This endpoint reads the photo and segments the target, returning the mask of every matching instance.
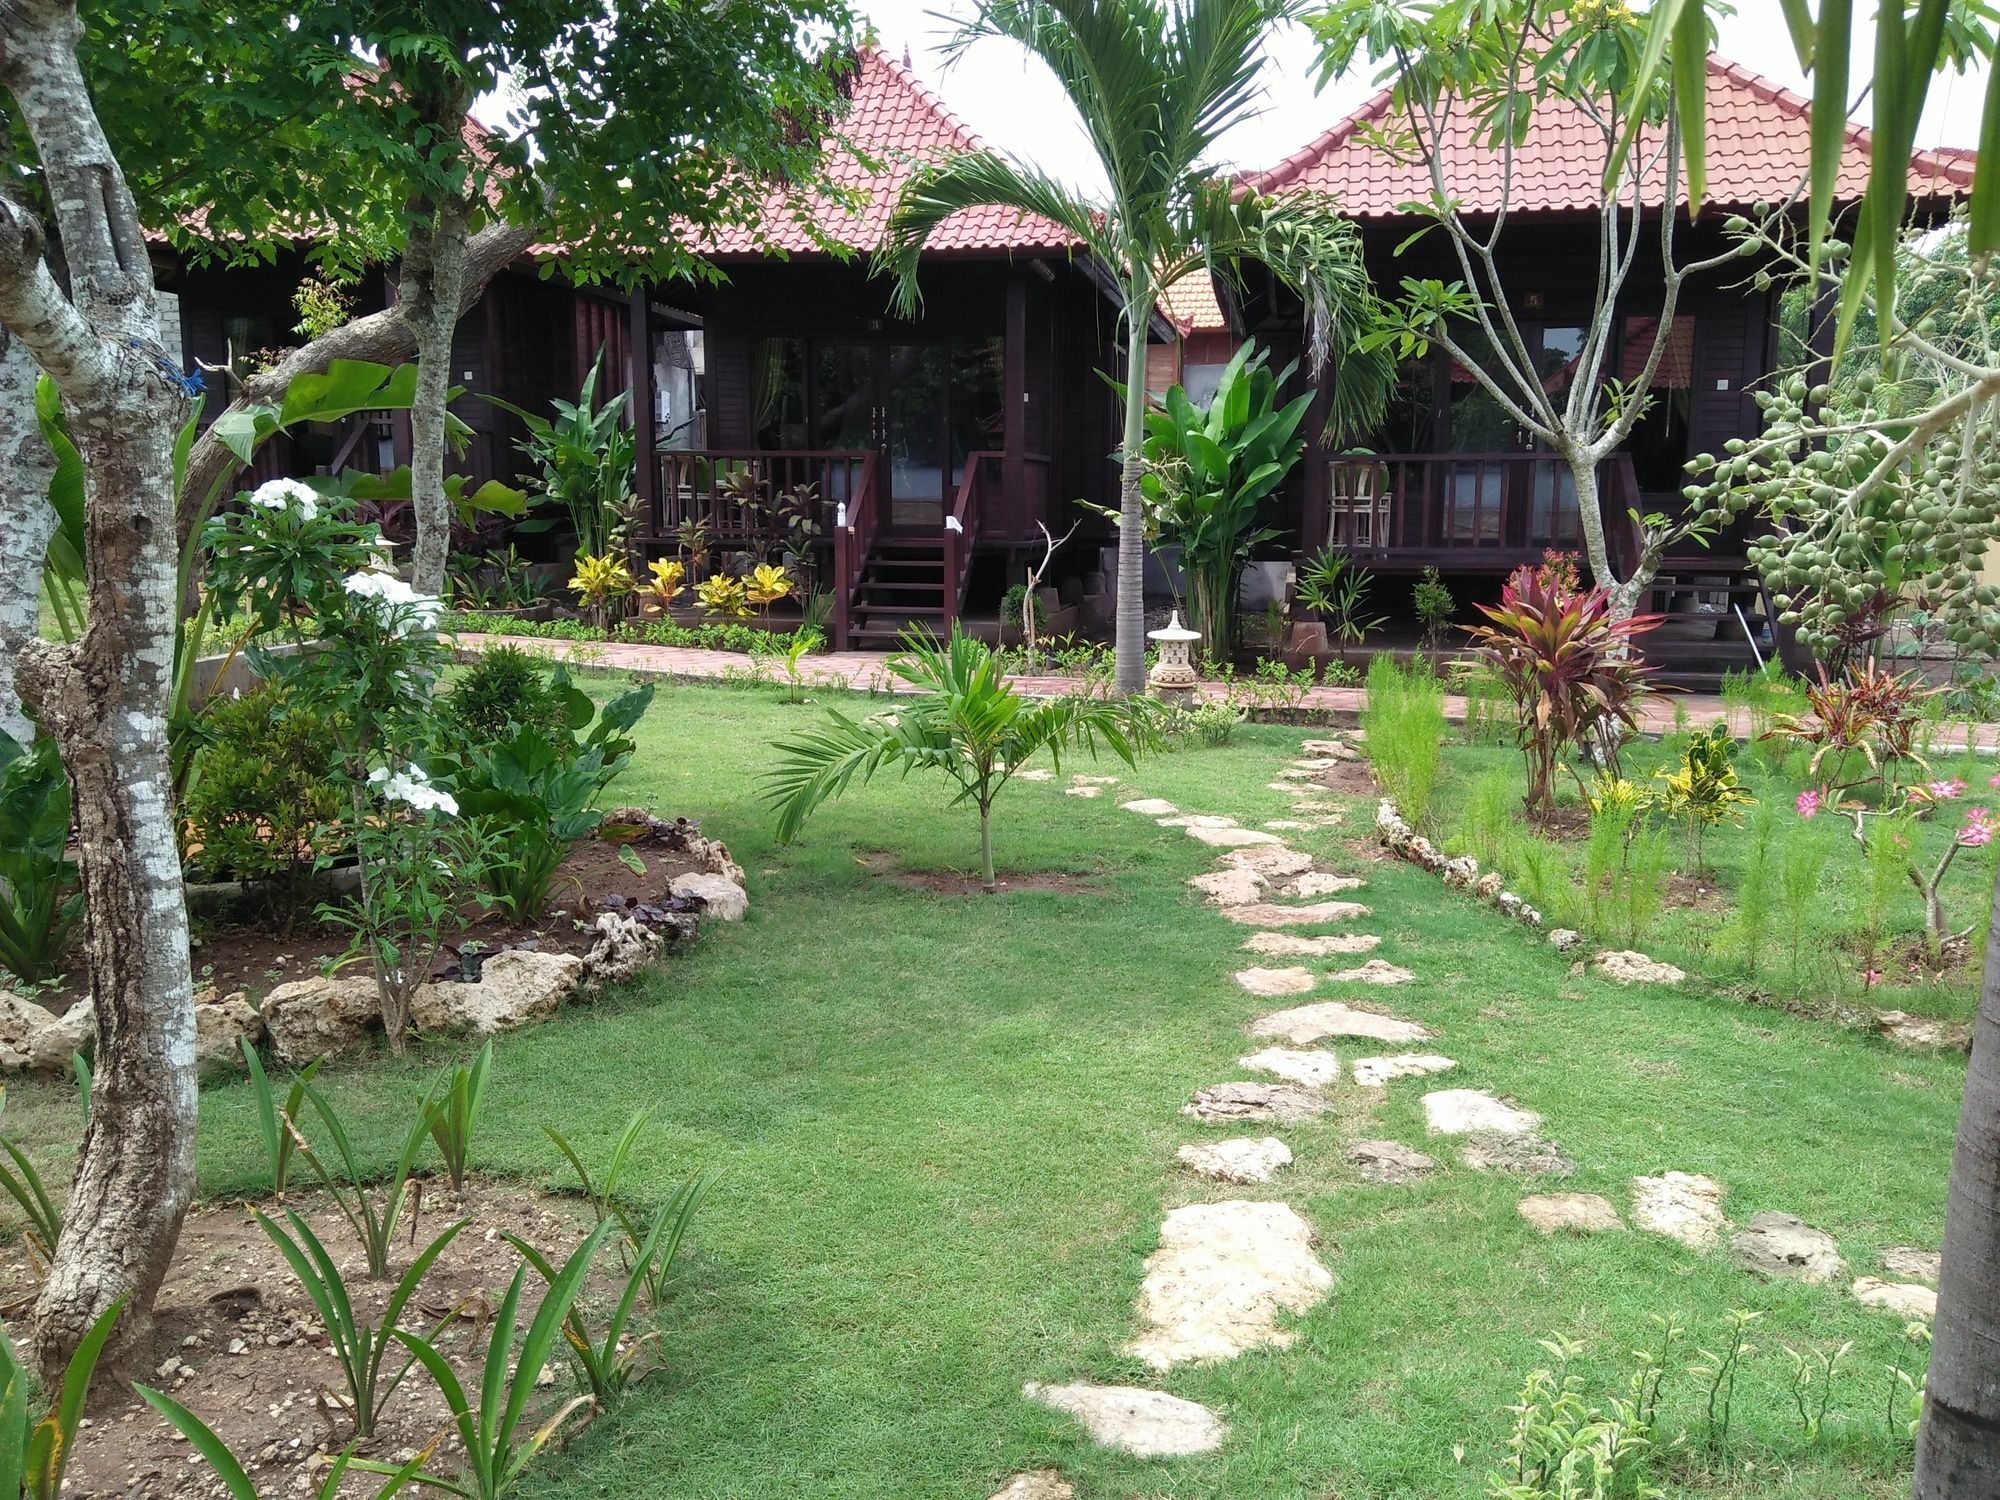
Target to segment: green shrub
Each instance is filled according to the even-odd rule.
[[[460,744],[476,746],[496,743],[520,728],[554,731],[563,727],[566,701],[556,692],[545,665],[527,652],[508,645],[487,650],[459,679],[443,702],[443,714],[451,739]]]
[[[283,687],[269,683],[241,696],[212,703],[205,713],[207,742],[195,757],[193,782],[182,804],[185,846],[191,858],[212,877],[275,882],[282,905],[296,907],[316,856],[316,832],[341,816],[341,793],[331,780],[333,748],[337,742],[332,717],[295,699]]]
[[[28,748],[0,731],[0,967],[28,985],[55,978],[83,908],[77,867],[65,857],[71,810],[71,788],[54,740],[42,735]]]
[[[1366,681],[1367,699],[1361,718],[1367,749],[1377,778],[1413,827],[1425,822],[1438,774],[1445,726],[1442,683],[1425,667],[1415,666],[1406,670],[1387,654],[1378,654],[1371,662]]]
[[[1235,729],[1247,717],[1247,709],[1228,702],[1208,702],[1185,709],[1163,711],[1160,725],[1168,748],[1175,748],[1184,742],[1191,741],[1203,748],[1220,748],[1230,744]]]
[[[1458,843],[1484,866],[1493,867],[1501,863],[1515,811],[1520,800],[1514,789],[1514,778],[1504,770],[1490,769],[1479,776],[1471,786],[1458,828]]]

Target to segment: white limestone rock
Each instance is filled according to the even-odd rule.
[[[1289,906],[1270,903],[1256,903],[1228,908],[1224,914],[1231,920],[1251,927],[1270,928],[1328,925],[1348,922],[1369,916],[1370,908],[1358,902],[1324,901],[1307,905]]]
[[[1357,1037],[1398,1044],[1427,1040],[1432,1034],[1422,1025],[1390,1015],[1359,1009],[1337,1001],[1322,1001],[1270,1014],[1253,1021],[1249,1028],[1252,1036],[1305,1045],[1331,1037]]]
[[[1156,817],[1170,817],[1178,814],[1178,808],[1171,802],[1157,798],[1141,798],[1119,804],[1122,810],[1145,816]]]
[[[1312,1229],[1288,1204],[1242,1201],[1188,1204],[1167,1214],[1158,1248],[1148,1259],[1138,1301],[1140,1332],[1127,1351],[1161,1372],[1183,1363],[1228,1360],[1256,1347],[1287,1347],[1296,1336],[1281,1320],[1307,1311],[1329,1295],[1333,1278],[1314,1253]]]
[[[733,922],[742,920],[747,913],[747,894],[742,884],[724,875],[707,872],[695,872],[674,877],[669,883],[669,889],[673,895],[700,897],[706,904],[699,913],[703,921]]]
[[[312,977],[279,985],[265,996],[261,1011],[276,1058],[290,1067],[300,1067],[318,1057],[335,1055],[354,1049],[381,1026],[379,1001],[373,977]]]
[[[1386,1185],[1402,1185],[1434,1170],[1437,1164],[1431,1157],[1398,1142],[1381,1140],[1365,1140],[1352,1143],[1347,1150],[1348,1160],[1355,1164],[1363,1179]]]
[[[1377,947],[1381,941],[1380,935],[1372,934],[1344,934],[1310,937],[1278,932],[1257,932],[1240,945],[1243,950],[1267,956],[1321,957],[1365,953]]]
[[[1280,893],[1288,897],[1311,898],[1334,894],[1361,887],[1364,883],[1360,878],[1319,871],[1310,870],[1297,876],[1279,887]]]
[[[1226,829],[1238,826],[1235,819],[1219,815],[1190,814],[1156,818],[1157,826],[1187,829]]]
[[[421,986],[412,1003],[412,1022],[423,1031],[466,1029],[484,1035],[512,1030],[548,1019],[582,982],[586,970],[583,958],[572,954],[506,948],[485,958],[478,982],[438,981]]]
[[[1226,907],[1244,905],[1259,902],[1267,892],[1266,881],[1250,870],[1230,869],[1201,874],[1190,878],[1186,883],[1202,893],[1211,904]]]
[[[1583,935],[1574,929],[1556,928],[1547,933],[1547,941],[1559,952],[1568,952],[1582,945],[1584,941]]]
[[[1596,955],[1595,964],[1604,977],[1623,984],[1646,983],[1673,985],[1682,982],[1686,977],[1683,971],[1672,965],[1653,960],[1645,954],[1629,950],[1609,950]]]
[[[1450,1070],[1457,1065],[1453,1059],[1433,1054],[1400,1054],[1391,1056],[1379,1056],[1357,1059],[1352,1066],[1352,1078],[1357,1085],[1378,1088],[1400,1078],[1428,1076]]]
[[[1193,1401],[1142,1388],[1075,1383],[1053,1386],[1031,1381],[1023,1386],[1024,1397],[1076,1417],[1094,1442],[1142,1459],[1188,1456],[1219,1448],[1229,1429],[1213,1411]]]
[[[1074,1500],[1074,1487],[1062,1480],[1056,1470],[1040,1470],[1014,1476],[989,1500]]]
[[[1212,847],[1227,849],[1260,845],[1278,845],[1283,842],[1277,835],[1259,830],[1232,827],[1212,828],[1191,826],[1184,830],[1188,836]]]
[[[76,1001],[61,1017],[10,990],[0,989],[0,1072],[29,1072],[62,1073],[70,1070],[72,1053],[91,1051],[95,1034],[93,1005],[88,998]]]
[[[597,936],[584,956],[586,978],[593,984],[617,983],[632,978],[651,962],[663,944],[662,933],[647,924],[617,912],[601,912],[594,923]]]
[[[1336,1053],[1322,1049],[1296,1049],[1272,1047],[1238,1058],[1238,1065],[1255,1071],[1268,1073],[1285,1081],[1309,1088],[1322,1089],[1339,1080],[1339,1066]]]
[[[1268,1120],[1283,1124],[1300,1124],[1326,1111],[1330,1106],[1318,1092],[1293,1085],[1243,1081],[1234,1081],[1199,1089],[1181,1113],[1211,1123],[1232,1123],[1242,1120]]]
[[[264,1039],[265,1020],[240,991],[217,999],[212,988],[197,994],[194,1009],[196,1029],[196,1055],[199,1062],[225,1061],[236,1064],[242,1063],[242,1044],[247,1041],[254,1047]]]
[[[1267,997],[1307,993],[1315,987],[1316,981],[1312,972],[1304,968],[1274,968],[1252,967],[1238,972],[1233,976],[1238,984],[1250,994]]]
[[[1504,1102],[1485,1090],[1457,1089],[1431,1092],[1422,1097],[1429,1133],[1453,1136],[1487,1132],[1506,1135],[1527,1135],[1537,1131],[1542,1121],[1541,1115]]]
[[[1851,1288],[1852,1296],[1865,1305],[1890,1311],[1904,1321],[1931,1321],[1935,1314],[1937,1291],[1933,1288],[1919,1284],[1893,1282],[1870,1276],[1855,1279]]]
[[[1216,1141],[1182,1144],[1176,1158],[1196,1174],[1212,1180],[1236,1184],[1259,1184],[1269,1181],[1277,1171],[1293,1162],[1292,1153],[1282,1140],[1268,1136],[1260,1138],[1239,1137]]]
[[[1098,785],[1074,785],[1064,788],[1065,795],[1069,796],[1089,799],[1098,797],[1102,795],[1103,788]]]
[[[1218,863],[1228,867],[1253,872],[1266,879],[1277,879],[1312,870],[1313,860],[1310,855],[1286,847],[1279,841],[1273,840],[1261,847],[1233,849],[1219,857]]]
[[[1359,967],[1333,973],[1327,977],[1331,983],[1354,983],[1380,985],[1397,985],[1412,982],[1416,977],[1411,971],[1380,959],[1371,959]]]
[[[1011,779],[1018,780],[1040,782],[1052,781],[1055,772],[1045,768],[1032,768],[1023,770],[1016,770],[1011,773]]]
[[[1834,1237],[1790,1214],[1766,1209],[1752,1215],[1745,1228],[1731,1237],[1731,1248],[1738,1260],[1761,1274],[1820,1284],[1836,1278],[1845,1269]]]
[[[1692,1250],[1707,1250],[1729,1226],[1720,1206],[1726,1189],[1710,1177],[1670,1170],[1660,1176],[1635,1176],[1631,1181],[1633,1200],[1631,1214],[1635,1227],[1678,1241]]]
[[[1881,1260],[1884,1268],[1896,1276],[1936,1286],[1941,1270],[1941,1252],[1898,1246],[1882,1251]]]

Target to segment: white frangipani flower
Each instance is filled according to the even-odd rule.
[[[456,816],[459,806],[451,794],[433,785],[427,773],[419,766],[413,764],[392,772],[388,767],[380,767],[369,774],[369,784],[379,786],[386,800],[402,803],[418,811],[437,811]]]
[[[318,495],[311,487],[298,480],[287,478],[267,480],[248,495],[249,504],[277,511],[295,510],[303,521],[311,522],[318,514]]]
[[[418,593],[394,573],[365,569],[349,575],[343,582],[344,591],[355,598],[373,600],[378,614],[395,615],[400,632],[436,629],[444,604],[439,597]]]

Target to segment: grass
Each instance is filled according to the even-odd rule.
[[[774,740],[812,716],[759,689],[673,688],[641,727],[639,764],[614,795],[698,818],[749,870],[752,914],[651,978],[498,1044],[475,1156],[482,1168],[560,1187],[568,1178],[540,1127],[551,1122],[597,1161],[636,1108],[656,1109],[627,1183],[650,1207],[701,1165],[716,1176],[665,1331],[669,1371],[535,1472],[524,1492],[538,1500],[634,1495],[762,1500],[984,1500],[1010,1472],[1053,1464],[1086,1496],[1292,1500],[1479,1496],[1507,1429],[1503,1410],[1548,1332],[1583,1338],[1598,1387],[1619,1382],[1654,1313],[1677,1313],[1710,1345],[1727,1308],[1761,1308],[1760,1354],[1738,1398],[1731,1462],[1673,1464],[1670,1495],[1884,1498],[1907,1488],[1907,1453],[1881,1438],[1881,1366],[1906,1351],[1897,1322],[1831,1288],[1762,1283],[1729,1262],[1641,1234],[1542,1239],[1516,1216],[1522,1181],[1448,1167],[1407,1189],[1362,1184],[1344,1163],[1344,1141],[1383,1135],[1422,1145],[1421,1083],[1411,1080],[1284,1133],[1298,1160],[1272,1188],[1314,1223],[1337,1288],[1284,1349],[1155,1378],[1120,1352],[1164,1208],[1226,1195],[1174,1170],[1175,1146],[1208,1132],[1177,1113],[1196,1087],[1238,1076],[1245,1021],[1269,1007],[1231,983],[1245,930],[1202,907],[1183,881],[1212,866],[1211,850],[1115,805],[1016,783],[995,810],[999,866],[1084,876],[1092,891],[942,896],[882,876],[878,850],[909,870],[976,868],[977,824],[927,780],[883,781],[823,810],[796,847],[774,847],[754,786]],[[1295,836],[1329,868],[1363,871],[1381,958],[1413,968],[1420,982],[1382,996],[1437,1029],[1457,1086],[1492,1088],[1538,1110],[1580,1169],[1563,1188],[1603,1192],[1623,1209],[1630,1175],[1681,1167],[1726,1182],[1730,1217],[1786,1208],[1837,1234],[1854,1274],[1872,1273],[1881,1247],[1937,1244],[1963,1062],[1895,1054],[1869,1039],[1707,991],[1628,990],[1572,975],[1545,943],[1403,865],[1368,862],[1369,804],[1355,802],[1343,827]],[[1021,1382],[1077,1378],[1155,1385],[1219,1408],[1233,1435],[1215,1455],[1148,1464],[1092,1448],[1069,1419],[1022,1401]],[[1230,746],[1147,760],[1120,785],[1251,823],[1289,813],[1267,782],[1312,731],[1245,725]],[[322,1075],[365,1155],[386,1169],[426,1082],[468,1043],[343,1063]],[[1850,1338],[1866,1381],[1834,1402],[1868,1429],[1809,1447],[1791,1413],[1778,1345],[1831,1350]],[[210,1196],[252,1190],[262,1160],[249,1086],[220,1078],[202,1093],[201,1184]],[[7,1122],[48,1159],[70,1151],[78,1121],[73,1088],[35,1083],[9,1090]],[[1667,1395],[1671,1425],[1698,1424],[1699,1391],[1683,1376]]]
[[[1639,947],[1692,972],[1811,1004],[1834,1000],[1956,1019],[1970,1018],[1978,1003],[1978,969],[1994,884],[1995,847],[1960,850],[1942,890],[1951,929],[1972,928],[1972,962],[1935,981],[1892,962],[1892,950],[1909,948],[1923,937],[1923,909],[1917,890],[1899,872],[1884,881],[1886,901],[1871,888],[1867,860],[1853,839],[1850,819],[1826,813],[1802,823],[1793,805],[1804,785],[1804,753],[1777,754],[1767,745],[1739,753],[1736,767],[1745,787],[1775,821],[1774,866],[1808,846],[1825,854],[1824,874],[1810,900],[1794,970],[1792,936],[1776,894],[1782,877],[1772,872],[1773,903],[1761,934],[1747,938],[1738,924],[1736,895],[1746,883],[1759,808],[1745,808],[1736,822],[1712,826],[1704,841],[1709,895],[1696,904],[1667,902]],[[1495,787],[1505,781],[1508,819],[1518,831],[1525,780],[1519,753],[1510,746],[1449,745],[1432,808],[1433,825],[1453,852],[1471,849],[1489,862]],[[1997,767],[1991,758],[1955,751],[1932,756],[1933,775],[1967,782],[1963,797],[1917,827],[1920,861],[1927,870],[1944,850],[1967,806],[2000,803],[2000,791],[1986,785]],[[1578,878],[1587,852],[1581,830],[1553,843],[1554,872],[1546,899],[1550,924],[1586,927]],[[1644,786],[1658,769],[1678,767],[1683,741],[1670,735],[1629,745],[1621,758],[1624,776]],[[1679,825],[1654,820],[1664,830],[1669,869],[1686,874],[1686,843]],[[1558,805],[1580,820],[1585,811],[1575,782],[1564,774],[1557,780]],[[1868,987],[1865,930],[1879,912],[1876,967],[1883,981]],[[1625,946],[1623,932],[1594,933],[1613,946]]]

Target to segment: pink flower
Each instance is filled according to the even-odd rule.
[[[1820,809],[1821,803],[1820,795],[1817,791],[1809,789],[1799,793],[1795,803],[1797,815],[1803,819],[1809,819],[1815,816]]]
[[[1864,987],[1872,987],[1881,982],[1882,976],[1880,971],[1875,969],[1869,969],[1863,972]]]
[[[1996,830],[1986,807],[1975,806],[1967,810],[1966,820],[1956,836],[1957,843],[1966,847],[1980,847],[1989,844],[1993,840]]]
[[[2000,789],[2000,773],[1996,773],[1988,778],[1988,785],[1993,788]]]
[[[1960,779],[1953,778],[1949,780],[1936,780],[1927,784],[1926,790],[1933,799],[1940,801],[1955,799],[1966,790],[1966,783]]]

